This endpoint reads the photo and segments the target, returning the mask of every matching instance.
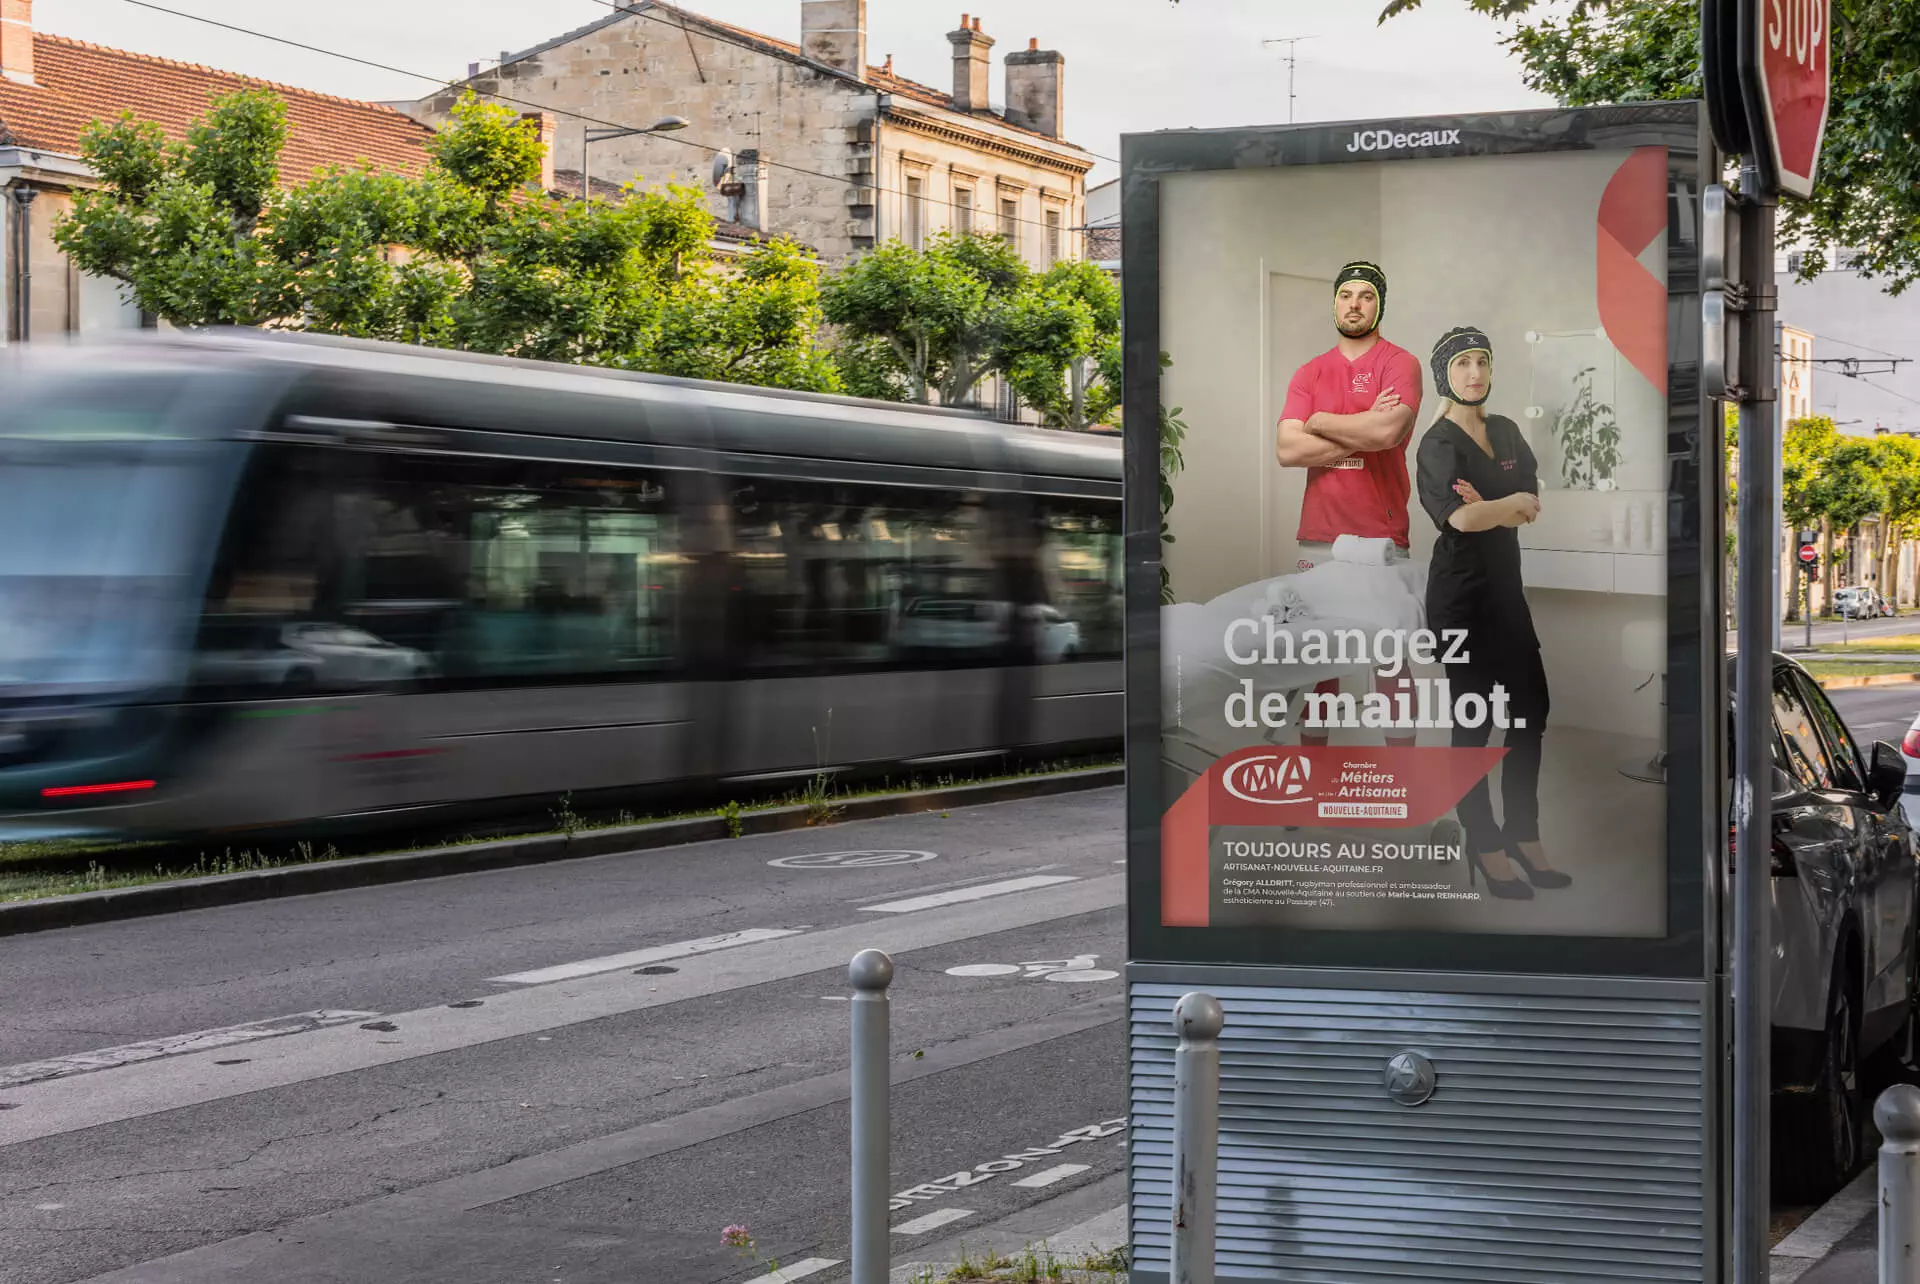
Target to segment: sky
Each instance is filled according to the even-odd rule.
[[[993,97],[1004,91],[1000,58],[1034,38],[1065,55],[1067,137],[1103,157],[1117,158],[1121,134],[1155,129],[1284,123],[1289,112],[1286,48],[1266,41],[1298,36],[1293,109],[1297,120],[1331,120],[1522,108],[1547,104],[1521,84],[1517,65],[1497,43],[1503,28],[1466,8],[1465,0],[1427,0],[1422,10],[1377,27],[1377,0],[1071,0],[869,0],[869,55],[875,65],[894,55],[896,73],[950,89],[952,56],[945,37],[966,7],[996,41]],[[33,0],[33,22],[41,30],[350,97],[384,100],[421,97],[438,83],[463,77],[469,64],[533,45],[609,13],[603,0],[361,0],[263,4],[256,0],[154,0],[164,7],[386,65],[389,71],[215,27],[122,0]],[[801,0],[686,0],[686,8],[772,36],[798,39]],[[1117,165],[1103,159],[1091,181],[1115,177]]]

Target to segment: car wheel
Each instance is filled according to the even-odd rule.
[[[1852,1177],[1861,1160],[1864,1111],[1859,1046],[1859,1012],[1851,981],[1837,970],[1830,983],[1819,1070],[1812,1092],[1794,1094],[1784,1099],[1776,1139],[1773,1187],[1781,1197],[1793,1202],[1817,1202],[1825,1199]]]

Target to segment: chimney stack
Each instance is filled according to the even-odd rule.
[[[1027,50],[1009,54],[1006,59],[1006,98],[1005,115],[1008,122],[1054,138],[1061,137],[1064,120],[1063,87],[1064,59],[1060,52],[1040,49],[1038,39],[1031,40]]]
[[[867,0],[802,0],[802,48],[805,57],[863,81],[867,79]]]
[[[0,0],[0,78],[27,84],[34,84],[34,32],[32,22],[32,0]]]
[[[554,113],[543,111],[524,113],[519,118],[535,131],[542,147],[542,155],[540,175],[538,180],[540,193],[553,192],[556,186],[555,169],[555,146],[557,139],[557,121]]]
[[[989,90],[991,69],[990,50],[995,41],[981,32],[979,19],[963,13],[959,29],[949,34],[948,38],[953,47],[953,95],[955,109],[963,112],[986,111],[990,109]]]

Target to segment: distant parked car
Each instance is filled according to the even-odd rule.
[[[988,651],[1000,645],[1010,627],[1011,607],[1008,602],[979,599],[922,597],[908,601],[893,631],[893,644],[899,650],[910,653]],[[1041,663],[1054,663],[1074,659],[1080,651],[1079,626],[1053,606],[1029,604],[1022,610],[1023,616],[1031,622]]]
[[[213,685],[288,692],[358,689],[422,677],[430,671],[430,660],[421,652],[396,645],[356,627],[320,622],[276,623],[227,620],[212,622],[206,628],[196,666],[200,680]]]
[[[1852,1175],[1864,1155],[1863,1062],[1876,1053],[1910,1068],[1920,1064],[1920,974],[1916,974],[1916,839],[1902,804],[1920,744],[1911,731],[1902,747],[1877,742],[1865,758],[1819,685],[1791,659],[1773,657],[1772,936],[1776,951],[1772,971],[1773,1178],[1775,1191],[1792,1200],[1822,1200]]]
[[[1836,590],[1833,601],[1835,614],[1848,619],[1865,619],[1895,614],[1893,608],[1877,590],[1864,586],[1852,586]]]

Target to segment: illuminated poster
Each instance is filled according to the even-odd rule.
[[[1160,394],[1188,426],[1176,460],[1162,456],[1171,495],[1160,623],[1161,925],[1656,937],[1668,927],[1663,748],[1667,651],[1667,151],[1649,147],[1176,173],[1159,181],[1159,343],[1170,359]]]

